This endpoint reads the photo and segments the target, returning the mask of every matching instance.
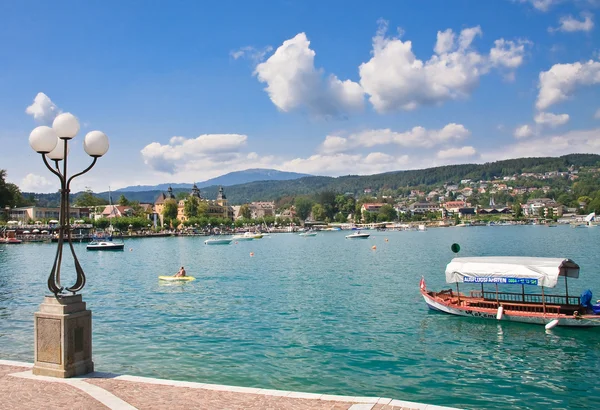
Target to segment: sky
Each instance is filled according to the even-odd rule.
[[[50,125],[58,113],[70,112],[80,120],[81,131],[70,143],[69,173],[82,171],[92,160],[82,151],[85,134],[96,129],[107,133],[111,147],[90,172],[74,180],[71,189],[75,192],[88,188],[98,192],[130,186],[175,182],[200,182],[229,172],[253,168],[267,168],[330,176],[376,173],[460,163],[480,163],[510,158],[600,152],[600,37],[598,23],[600,0],[395,0],[370,2],[345,0],[220,1],[216,2],[134,0],[42,1],[0,1],[0,169],[7,170],[7,178],[26,192],[55,192],[60,185],[29,145],[29,133],[37,126]]]

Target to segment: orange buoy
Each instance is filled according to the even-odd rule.
[[[373,245],[371,249],[374,250],[376,250],[377,249],[375,245]]]
[[[388,242],[388,238],[385,238],[385,242]]]
[[[250,257],[253,257],[254,255],[254,253],[252,252],[250,252]]]

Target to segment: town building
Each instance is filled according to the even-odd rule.
[[[58,221],[60,214],[60,207],[43,207],[29,206],[27,207],[20,207],[7,209],[8,219],[18,221],[23,223],[27,223],[31,221],[53,219]],[[76,219],[89,218],[91,209],[88,207],[69,207],[69,217]]]
[[[201,203],[205,203],[207,206],[206,213],[202,216],[210,218],[226,218],[232,220],[234,219],[234,211],[232,207],[228,206],[227,199],[225,195],[223,187],[220,187],[217,196],[217,200],[209,200],[202,197],[200,191],[195,183],[188,197],[182,199],[177,202],[177,219],[182,222],[186,221],[188,219],[185,214],[185,202],[191,198],[194,198]],[[161,193],[155,202],[154,207],[154,211],[160,220],[161,226],[164,226],[164,218],[163,213],[165,202],[169,200],[176,200],[175,196],[171,187],[168,187],[167,194]]]

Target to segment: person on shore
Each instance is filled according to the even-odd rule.
[[[186,276],[186,272],[183,266],[181,266],[180,270],[173,276],[178,277],[184,277]]]

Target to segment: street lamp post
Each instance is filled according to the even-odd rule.
[[[57,251],[47,284],[54,297],[45,297],[39,311],[35,313],[35,363],[33,369],[34,374],[59,377],[70,377],[89,373],[93,371],[92,350],[91,311],[86,309],[86,304],[82,300],[81,294],[76,294],[85,287],[86,277],[75,253],[71,238],[70,211],[69,196],[71,183],[73,179],[86,173],[96,164],[98,158],[102,156],[108,151],[109,145],[107,136],[102,131],[91,131],[84,138],[83,146],[86,153],[93,158],[91,164],[81,172],[68,176],[68,167],[69,141],[76,136],[80,128],[79,123],[75,116],[69,113],[63,113],[56,117],[51,127],[41,126],[34,129],[29,136],[30,146],[41,155],[44,163],[49,170],[60,179],[60,204]],[[65,242],[68,243],[74,262],[76,281],[72,286],[66,287],[61,286],[61,267]],[[48,160],[55,162],[53,167]]]

